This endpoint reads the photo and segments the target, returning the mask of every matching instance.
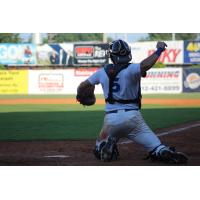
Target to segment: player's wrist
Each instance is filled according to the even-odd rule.
[[[163,48],[159,47],[155,52],[156,55],[158,56],[162,55],[160,54],[165,50]]]

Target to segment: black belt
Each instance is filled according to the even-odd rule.
[[[121,110],[113,110],[111,111],[107,111],[106,114],[116,113]],[[140,110],[138,109],[122,109],[126,112],[134,110]]]

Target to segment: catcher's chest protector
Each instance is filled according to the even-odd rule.
[[[139,83],[139,86],[138,95],[136,99],[114,99],[113,94],[113,86],[115,77],[123,70],[127,68],[128,67],[130,63],[127,64],[115,66],[113,64],[109,64],[104,67],[104,69],[109,79],[109,89],[108,98],[104,100],[110,104],[114,104],[116,102],[124,104],[131,104],[135,103],[138,104],[139,108],[141,108],[141,88]]]

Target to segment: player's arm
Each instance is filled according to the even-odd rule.
[[[167,47],[166,43],[162,42],[158,42],[156,46],[157,50],[150,56],[145,59],[140,63],[141,73],[141,74],[144,78],[146,74],[146,70],[147,72],[156,62],[160,56],[163,51],[165,51],[166,47]]]

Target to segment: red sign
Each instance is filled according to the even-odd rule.
[[[99,68],[77,68],[79,69],[74,69],[74,76],[89,76],[96,72],[98,69]]]
[[[180,54],[181,50],[182,49],[166,49],[161,55],[158,60],[159,62],[166,63],[176,63],[177,56]],[[148,53],[149,56],[153,54],[155,51],[156,50],[149,50]]]
[[[75,50],[75,54],[76,58],[92,58],[94,54],[94,47],[90,46],[92,47],[88,46],[78,46],[80,47],[76,47]]]

